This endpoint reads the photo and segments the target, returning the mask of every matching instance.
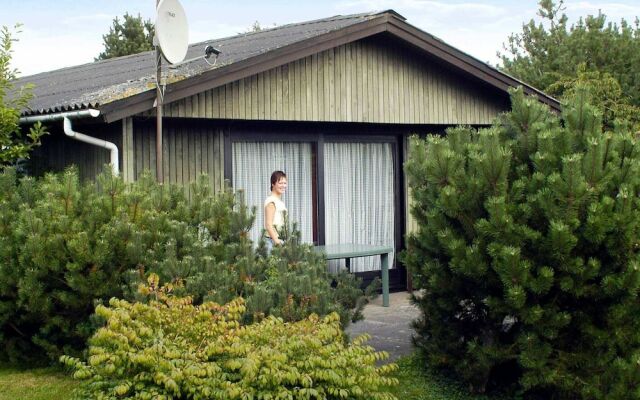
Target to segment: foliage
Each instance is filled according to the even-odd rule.
[[[123,275],[125,271],[157,262],[162,256],[162,250],[170,242],[183,239],[188,226],[188,209],[182,195],[175,188],[158,186],[146,177],[126,190],[122,180],[111,175],[109,169],[94,183],[80,184],[76,169],[69,169],[64,174],[48,175],[43,179],[24,178],[17,182],[14,170],[7,170],[0,177],[0,257],[3,261],[0,266],[0,341],[7,352],[3,356],[20,359],[45,354],[56,359],[63,351],[69,353],[80,350],[95,327],[90,318],[94,308],[94,301],[105,300],[122,293]]]
[[[512,111],[502,116],[499,123],[487,129],[456,128],[448,130],[446,137],[431,136],[424,140],[413,138],[411,156],[406,168],[414,202],[412,210],[420,229],[409,237],[404,260],[412,272],[417,286],[425,289],[423,297],[414,299],[423,312],[415,327],[419,335],[417,342],[431,365],[452,369],[480,393],[489,385],[519,381],[523,388],[544,398],[625,399],[640,398],[640,304],[637,299],[640,286],[639,255],[640,205],[638,195],[640,187],[640,145],[624,125],[613,132],[601,132],[601,117],[581,92],[564,109],[561,120],[520,90],[512,93]]]
[[[259,32],[263,30],[263,29],[260,23],[256,20],[248,29],[247,27],[246,33],[250,33]]]
[[[304,318],[313,312],[323,315],[338,311],[344,324],[357,317],[366,300],[353,277],[337,277],[337,286],[331,287],[332,277],[327,273],[325,261],[305,245],[294,240],[268,258],[263,248],[257,251],[246,237],[255,217],[230,190],[214,195],[205,176],[191,186],[189,200],[181,188],[157,184],[149,175],[127,185],[107,169],[95,182],[80,183],[75,169],[39,180],[27,177],[16,181],[15,170],[9,169],[0,175],[0,279],[0,344],[7,350],[0,357],[19,359],[45,354],[55,359],[63,353],[77,355],[97,326],[91,316],[96,302],[103,302],[112,297],[134,298],[137,285],[151,272],[159,272],[164,282],[186,281],[182,294],[192,294],[197,302],[211,300],[226,302],[238,296],[246,296],[249,311],[243,318],[247,322],[273,314],[291,321]]]
[[[615,100],[624,108],[628,106],[640,107],[640,28],[637,18],[633,25],[622,19],[619,24],[608,22],[604,14],[590,15],[580,19],[576,24],[568,26],[568,17],[562,12],[563,1],[541,0],[538,15],[543,21],[537,23],[533,19],[522,27],[522,32],[510,35],[504,47],[505,53],[499,54],[504,71],[550,94],[562,97],[566,91],[574,87],[570,83],[578,80],[582,83],[592,83],[601,88],[606,85],[615,93],[619,87],[620,93]],[[611,105],[599,102],[599,97],[596,93],[594,106],[605,107]],[[594,75],[587,79],[588,74],[599,74],[604,78],[600,83]],[[613,118],[605,113],[605,122],[613,124]],[[614,93],[610,93],[606,96],[611,99]],[[609,112],[618,111],[614,106]]]
[[[606,72],[602,73],[599,71],[587,71],[586,65],[583,63],[576,68],[577,76],[572,76],[562,77],[556,82],[550,85],[548,89],[551,93],[562,93],[563,97],[567,99],[573,98],[584,91],[588,91],[591,96],[592,103],[598,105],[603,113],[603,122],[606,128],[612,129],[615,127],[616,119],[629,122],[635,131],[640,131],[640,106],[631,104],[622,92],[622,88],[616,79],[610,74]]]
[[[35,124],[26,132],[19,127],[19,120],[21,111],[27,108],[29,102],[32,97],[32,86],[24,86],[16,89],[14,82],[18,75],[18,71],[10,66],[13,43],[16,41],[7,27],[3,26],[0,32],[0,169],[8,165],[15,164],[18,160],[28,158],[31,150],[35,147],[40,145],[40,139],[46,132],[40,123]]]
[[[193,261],[185,266],[174,262],[173,254],[167,254],[166,262],[159,263],[157,268],[148,270],[159,274],[164,282],[185,281],[184,293],[194,296],[197,302],[206,301],[225,303],[237,297],[245,297],[247,304],[243,321],[247,323],[258,321],[270,314],[282,318],[287,322],[300,320],[312,313],[326,315],[335,312],[340,315],[343,328],[350,322],[362,319],[362,308],[375,296],[380,286],[379,278],[367,287],[364,293],[360,288],[361,280],[345,272],[333,276],[328,273],[324,256],[314,251],[311,245],[301,243],[299,231],[293,225],[279,236],[287,239],[283,246],[276,246],[268,257],[263,242],[256,250],[246,234],[250,228],[253,217],[244,222],[232,223],[231,236],[237,240],[224,243],[223,253],[213,259],[203,252],[203,257],[196,253],[192,253]],[[135,274],[132,279],[133,289],[140,283],[140,275]],[[201,267],[191,269],[191,263]],[[234,205],[231,197],[229,207]],[[206,222],[203,227],[208,230]]]
[[[388,391],[399,399],[408,400],[499,400],[514,399],[514,396],[488,395],[479,395],[469,394],[465,387],[436,371],[425,371],[420,357],[415,354],[410,356],[402,357],[396,361],[398,369],[388,376],[397,379],[399,383],[388,387]],[[44,400],[54,398],[67,399],[72,397],[72,390],[81,385],[82,381],[73,380],[71,377],[63,376],[59,370],[54,368],[30,369],[25,370],[14,367],[0,365],[0,386],[3,390],[0,394],[0,400]]]
[[[74,377],[88,381],[78,394],[78,398],[110,398],[239,399],[260,398],[303,399],[316,398],[323,399],[395,399],[383,389],[398,382],[387,376],[397,368],[392,364],[376,367],[375,362],[387,357],[386,353],[377,353],[370,347],[362,345],[366,337],[357,338],[350,344],[346,344],[340,327],[338,315],[334,313],[322,318],[314,314],[297,323],[287,323],[273,316],[253,325],[241,326],[239,320],[244,312],[244,302],[240,297],[222,306],[209,301],[195,307],[190,299],[171,296],[173,286],[158,288],[159,276],[152,274],[140,290],[153,298],[148,304],[111,299],[110,307],[98,306],[95,312],[108,322],[90,340],[88,363],[64,355],[60,360],[75,370]]]
[[[95,61],[135,54],[154,49],[153,40],[155,33],[154,24],[149,20],[144,21],[140,15],[136,17],[125,13],[122,24],[117,16],[114,20],[108,34],[103,35],[104,51],[99,54]]]
[[[258,20],[257,20],[252,23],[252,25],[243,32],[239,32],[239,34],[254,33],[263,31],[263,30],[275,28],[278,25],[274,23],[270,26],[266,27],[261,24]]]

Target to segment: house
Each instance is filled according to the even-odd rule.
[[[162,164],[165,183],[186,184],[205,172],[217,191],[223,189],[225,180],[244,191],[248,204],[258,206],[258,222],[262,220],[262,203],[268,191],[270,173],[279,168],[289,176],[289,189],[285,200],[306,241],[322,244],[350,242],[392,245],[401,251],[405,234],[412,226],[402,165],[407,155],[407,135],[443,132],[446,127],[461,124],[477,126],[489,125],[498,114],[509,109],[508,89],[518,86],[556,110],[559,102],[545,94],[452,47],[412,25],[391,9],[385,12],[340,16],[293,24],[190,45],[186,59],[200,55],[208,44],[222,51],[214,66],[200,59],[167,70],[164,80]],[[156,67],[153,51],[82,65],[22,78],[18,85],[29,82],[35,85],[31,109],[24,112],[24,120],[92,109],[94,115],[72,119],[73,130],[116,144],[118,165],[124,180],[133,181],[146,169],[155,175],[156,157],[155,79]],[[53,171],[77,163],[83,178],[93,178],[111,158],[104,148],[72,140],[63,134],[61,121],[49,122],[51,133],[34,156],[34,168]],[[351,267],[366,277],[379,267],[376,260],[362,259]],[[392,282],[401,282],[406,274],[398,263],[391,273]],[[257,222],[253,237],[257,236],[262,225]]]

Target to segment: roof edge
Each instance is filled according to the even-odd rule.
[[[398,18],[391,18],[389,22],[391,26],[390,33],[414,45],[435,56],[440,58],[465,72],[469,73],[499,89],[505,90],[509,87],[514,87],[522,86],[527,94],[536,96],[542,102],[548,105],[558,112],[560,109],[560,101],[538,89],[518,79],[513,77],[486,63],[450,45],[438,38]]]
[[[166,87],[165,97],[166,103],[171,102],[256,74],[316,53],[383,32],[387,32],[394,36],[451,65],[460,71],[468,74],[498,89],[506,92],[508,88],[522,86],[526,94],[535,96],[540,101],[556,111],[560,111],[560,102],[547,94],[448,44],[434,36],[406,22],[406,18],[393,10],[388,10],[375,14],[371,14],[373,18],[339,29],[267,52],[172,84]],[[155,98],[155,90],[150,90],[125,99],[99,106],[105,122],[111,122],[152,109]]]
[[[391,15],[385,13],[355,24],[304,40],[222,67],[208,71],[201,74],[166,86],[164,98],[167,103],[179,100],[197,93],[203,90],[209,90],[227,83],[253,75],[319,52],[386,31],[386,25]],[[105,122],[111,122],[143,112],[152,108],[155,97],[155,90],[148,90],[134,96],[103,105],[99,108],[105,118]]]

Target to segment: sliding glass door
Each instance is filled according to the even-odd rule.
[[[393,148],[390,143],[324,143],[324,191],[325,237],[326,244],[351,243],[394,246],[394,189],[394,165]],[[380,269],[379,257],[368,257],[351,260],[351,272],[362,272]],[[334,270],[340,268],[337,261],[330,266]],[[393,265],[392,259],[389,265]]]
[[[235,190],[243,190],[246,202],[249,207],[256,206],[256,220],[250,234],[252,241],[257,242],[263,230],[264,224],[264,211],[263,204],[270,191],[270,178],[272,171],[281,170],[287,174],[288,180],[288,190],[283,196],[283,200],[288,207],[290,221],[296,222],[303,241],[309,243],[313,243],[313,222],[314,218],[312,176],[312,147],[311,143],[289,142],[232,142],[232,182]]]
[[[275,170],[282,170],[287,174],[289,186],[283,199],[288,208],[290,220],[296,222],[304,242],[320,244],[359,244],[382,245],[396,248],[399,229],[397,202],[399,198],[398,191],[397,139],[392,136],[377,136],[325,134],[297,134],[282,132],[261,138],[258,133],[237,134],[230,142],[231,158],[229,168],[233,186],[237,190],[243,190],[247,205],[256,207],[256,221],[250,233],[252,241],[258,241],[263,230],[264,222],[263,202],[269,193],[270,175]],[[351,272],[363,272],[380,270],[379,257],[357,258],[351,261]],[[330,263],[330,270],[335,271],[344,267],[344,261]],[[390,265],[395,265],[392,258]]]

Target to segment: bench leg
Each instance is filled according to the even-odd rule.
[[[381,255],[381,262],[382,282],[383,304],[384,308],[389,306],[389,254],[385,253]]]

